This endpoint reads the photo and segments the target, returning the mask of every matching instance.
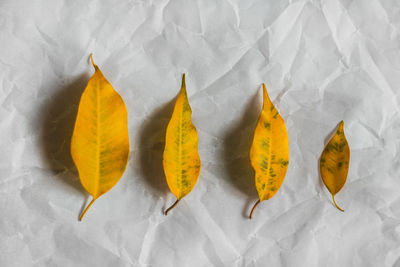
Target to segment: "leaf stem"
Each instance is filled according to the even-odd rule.
[[[344,210],[338,206],[338,205],[335,200],[334,195],[332,195],[332,197],[334,204],[336,207],[338,209],[343,212],[344,212]]]
[[[253,214],[255,209],[261,201],[259,200],[258,200],[253,207],[250,214],[249,219],[252,219]]]
[[[79,221],[83,221],[82,220],[84,216],[88,210],[92,205],[96,199],[94,197],[92,200],[82,213],[79,219]]]
[[[176,202],[165,211],[165,215],[168,215],[168,212],[172,209],[179,203],[180,199],[177,199]]]

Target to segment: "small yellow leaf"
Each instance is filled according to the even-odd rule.
[[[71,154],[78,171],[81,183],[85,189],[93,198],[90,203],[81,215],[80,219],[81,221],[86,212],[96,199],[108,191],[117,183],[124,172],[127,164],[129,153],[129,142],[127,122],[127,109],[121,97],[113,88],[103,75],[98,66],[94,64],[92,56],[91,57],[92,63],[96,71],[89,81],[81,97],[71,143]]]
[[[201,163],[198,152],[198,135],[196,129],[191,120],[192,111],[188,101],[185,80],[185,74],[183,74],[181,90],[177,98],[171,119],[167,127],[165,147],[163,157],[163,164],[167,182],[172,193],[177,197],[177,201],[172,206],[166,210],[166,214],[185,196],[194,188],[199,176]]]
[[[341,121],[333,137],[329,141],[321,155],[320,160],[320,171],[322,179],[332,196],[333,201],[335,205],[339,210],[344,211],[337,204],[334,197],[341,190],[344,185],[346,181],[348,172],[350,157],[350,150],[344,132],[344,123],[345,122]]]
[[[283,119],[275,108],[268,95],[265,84],[262,84],[263,90],[263,108],[257,123],[250,152],[250,158],[251,164],[255,172],[255,183],[259,198],[259,199],[254,206],[250,214],[250,220],[256,207],[261,201],[270,199],[277,193],[283,182],[288,168],[289,160],[289,144],[287,130]]]

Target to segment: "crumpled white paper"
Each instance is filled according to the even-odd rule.
[[[5,0],[0,3],[0,152],[0,266],[163,266],[297,266],[400,266],[400,117],[399,113],[400,55],[400,2],[393,0],[312,0],[308,1],[282,0],[213,0],[197,1],[175,0],[113,0],[69,1],[39,0],[35,1]],[[69,145],[80,96],[93,70],[89,62],[90,53],[108,79],[122,96],[128,108],[131,154],[127,170],[117,185],[93,205],[82,222],[77,221],[79,214],[90,199],[81,186],[69,153]],[[290,140],[290,165],[284,183],[277,195],[259,205],[251,222],[247,217],[257,197],[254,185],[254,174],[249,164],[248,153],[256,121],[261,108],[260,84],[266,82],[272,100],[286,121]],[[202,162],[201,175],[193,191],[167,217],[161,212],[175,201],[166,184],[162,166],[165,129],[170,117],[175,97],[179,92],[182,73],[186,73],[189,99],[193,110],[193,120],[199,132],[199,149]],[[344,213],[335,208],[319,177],[318,162],[320,154],[331,133],[343,118],[351,151],[350,168],[347,183],[336,198]]]

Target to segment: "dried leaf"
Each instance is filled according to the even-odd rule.
[[[346,181],[348,172],[350,157],[350,151],[344,132],[344,123],[345,122],[341,121],[334,135],[330,140],[322,153],[320,160],[320,171],[322,179],[332,196],[333,201],[335,205],[339,210],[344,211],[337,204],[335,200],[335,195],[341,190],[344,185]]]
[[[167,128],[165,148],[163,156],[163,164],[167,182],[172,193],[177,197],[177,201],[172,206],[166,210],[165,215],[185,196],[193,189],[199,176],[201,163],[198,152],[198,135],[196,129],[191,120],[191,116],[192,112],[188,100],[185,81],[185,74],[183,74],[181,90],[177,98],[172,116]]]
[[[71,154],[74,162],[78,170],[81,183],[85,189],[93,198],[80,217],[81,221],[86,212],[96,199],[108,191],[117,183],[124,172],[127,164],[129,153],[129,142],[127,122],[127,109],[121,97],[106,79],[91,57],[95,72],[89,81],[81,97],[73,134],[71,144]]]
[[[270,199],[277,193],[283,182],[288,168],[289,160],[289,145],[288,136],[284,120],[283,119],[275,108],[268,95],[265,84],[263,84],[263,108],[257,123],[250,152],[250,158],[251,164],[255,172],[255,181],[256,187],[259,197],[250,214],[250,220],[256,207],[261,201]]]

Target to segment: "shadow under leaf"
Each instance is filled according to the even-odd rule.
[[[243,212],[243,217],[248,217],[247,211],[250,205],[254,204],[255,199],[257,199],[257,192],[255,188],[254,177],[254,172],[251,166],[249,157],[250,149],[253,138],[255,128],[261,107],[256,107],[260,104],[258,91],[252,98],[246,106],[244,113],[240,120],[229,130],[225,137],[223,155],[222,155],[225,167],[231,183],[239,191],[248,197]]]
[[[172,114],[175,101],[175,98],[154,111],[146,120],[139,134],[139,140],[140,148],[138,152],[138,156],[140,164],[140,168],[143,176],[145,179],[145,183],[155,195],[165,197],[169,191],[163,168],[163,153],[165,145],[166,129]]]
[[[71,82],[62,87],[57,89],[55,94],[51,96],[42,110],[43,121],[41,139],[41,145],[45,157],[46,163],[57,178],[61,179],[69,186],[83,193],[85,192],[80,183],[78,175],[70,153],[70,145],[79,103],[81,95],[85,88],[89,79],[88,74],[82,74]]]

